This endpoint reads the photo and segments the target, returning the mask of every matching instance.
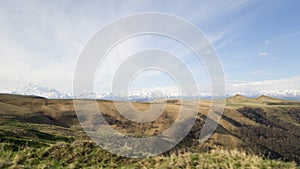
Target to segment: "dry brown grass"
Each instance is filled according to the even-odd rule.
[[[157,157],[156,161],[147,160],[143,162],[150,167],[155,167],[163,166],[167,169],[167,164],[173,164],[179,167],[183,165],[192,166],[201,168],[215,167],[213,161],[224,168],[234,168],[234,160],[239,160],[237,156],[243,156],[243,151],[254,152],[249,157],[245,155],[236,165],[255,167],[246,162],[254,163],[255,159],[259,161],[257,165],[263,164],[264,168],[268,168],[268,163],[271,167],[274,162],[266,161],[253,154],[260,154],[265,151],[273,151],[274,149],[268,150],[267,138],[253,135],[247,137],[247,133],[256,133],[256,130],[263,128],[270,131],[276,128],[280,131],[280,137],[276,135],[272,139],[276,140],[281,139],[284,135],[288,139],[292,135],[298,134],[296,132],[288,133],[289,129],[281,129],[273,124],[278,119],[285,125],[294,127],[293,130],[297,129],[300,125],[295,118],[297,114],[293,116],[287,112],[291,110],[300,112],[299,106],[292,104],[286,101],[264,97],[254,98],[247,98],[239,95],[228,99],[223,116],[217,129],[210,139],[200,146],[197,139],[202,128],[211,104],[210,101],[204,100],[199,102],[189,101],[188,104],[193,104],[198,103],[200,106],[196,124],[188,136],[180,144],[177,148],[189,148],[189,152],[185,152],[183,156],[173,154],[169,157]],[[88,140],[81,128],[78,122],[74,109],[72,100],[49,100],[41,98],[7,95],[0,95],[0,112],[1,120],[10,120],[21,121],[20,124],[15,123],[10,124],[0,122],[0,140],[2,137],[1,132],[4,131],[16,132],[16,126],[33,128],[38,131],[54,135],[70,137],[77,137],[76,140]],[[107,121],[117,130],[122,133],[139,137],[157,135],[169,128],[173,123],[178,115],[180,109],[181,103],[177,98],[170,100],[158,100],[153,103],[158,104],[166,104],[166,110],[154,121],[149,123],[141,124],[130,121],[121,116],[111,101],[97,101],[99,108]],[[261,108],[266,115],[266,121],[272,125],[273,129],[261,124],[242,113],[238,110],[246,106],[252,109]],[[6,166],[21,163],[24,155],[19,155],[13,154],[7,156],[10,159],[0,160],[1,165]],[[146,103],[133,103],[134,107],[141,111],[145,111],[149,109],[150,104]],[[234,155],[234,152],[228,152],[232,155],[220,152],[224,148],[233,150],[238,149],[244,149],[241,154]],[[218,153],[213,151],[204,155],[198,154],[203,149],[207,150],[216,149]],[[191,161],[190,156],[201,157],[198,163]],[[228,155],[233,160],[228,163],[219,159],[221,157],[226,159]],[[14,136],[4,139],[16,142],[20,142],[20,140],[14,140]],[[38,167],[46,167],[53,162],[49,161]],[[275,150],[278,152],[287,148],[283,146]],[[283,105],[278,105],[266,104],[267,102],[279,104],[284,103]],[[287,157],[299,158],[297,154],[293,156],[284,156]],[[92,118],[87,124],[93,124],[94,122]],[[72,146],[70,143],[62,143],[60,144]],[[33,138],[26,137],[21,139],[28,140]],[[212,161],[204,161],[208,158],[212,158]],[[42,148],[37,151],[47,151]],[[78,161],[77,163],[72,163],[73,166],[77,166]],[[167,153],[174,153],[176,149]],[[283,165],[275,162],[277,166]],[[244,133],[240,132],[243,127]],[[35,151],[34,148],[29,151]],[[159,161],[162,161],[161,166]],[[43,143],[49,144],[43,141]]]

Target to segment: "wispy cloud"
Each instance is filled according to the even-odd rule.
[[[270,80],[261,81],[249,82],[245,83],[241,83],[235,84],[237,83],[231,83],[227,84],[226,90],[228,94],[238,93],[247,94],[249,95],[258,93],[264,91],[273,91],[288,90],[292,89],[295,90],[299,90],[300,88],[299,83],[300,85],[300,76],[296,76],[294,77],[286,78]]]
[[[300,35],[300,31],[299,30],[297,31],[291,32],[280,36],[273,39],[273,41],[281,41],[292,37]]]
[[[14,1],[1,1],[0,20],[1,24],[0,31],[0,57],[6,61],[0,63],[1,70],[0,77],[1,88],[14,88],[25,81],[47,86],[52,86],[60,90],[70,92],[72,85],[72,74],[76,60],[79,55],[81,50],[90,37],[103,26],[114,19],[139,12],[158,12],[169,13],[187,19],[195,24],[208,23],[213,23],[214,20],[233,13],[238,10],[247,6],[248,2],[244,1],[229,0],[225,2],[191,1],[189,3],[180,1],[165,1],[160,3],[146,0],[147,1],[81,1],[30,1],[25,4]],[[230,30],[225,28],[220,28],[205,32],[213,43],[226,36]],[[135,49],[142,46],[140,44],[132,43],[116,52],[115,55],[128,54],[129,49]],[[118,58],[112,60],[106,71],[111,72],[111,65],[116,63]],[[111,77],[109,72],[104,76]],[[18,79],[22,76],[22,80]]]
[[[15,88],[21,83],[34,83],[40,85],[52,87],[65,92],[71,92],[73,73],[77,58],[88,39],[103,26],[115,19],[139,12],[159,12],[172,14],[186,19],[194,24],[202,30],[217,48],[223,50],[221,59],[225,60],[224,55],[230,55],[230,52],[224,50],[229,44],[236,43],[236,39],[242,39],[247,37],[238,37],[242,29],[250,22],[261,16],[262,13],[257,12],[257,7],[252,7],[260,2],[259,0],[250,1],[246,0],[207,1],[178,1],[169,0],[158,2],[149,0],[141,1],[130,0],[126,1],[111,1],[107,0],[99,1],[30,1],[23,3],[12,1],[0,1],[0,57],[2,61],[0,63],[0,89]],[[189,63],[191,68],[201,73],[205,72],[189,57],[190,52],[186,52],[172,43],[154,38],[146,43],[132,41],[120,47],[111,53],[101,72],[101,76],[104,80],[100,83],[103,86],[108,86],[115,70],[122,61],[135,50],[139,50],[146,47],[154,47],[150,44],[155,44],[178,55]],[[260,56],[267,56],[270,54],[264,51],[258,54]],[[298,32],[280,37],[283,38],[294,36]],[[230,61],[231,66],[234,63],[240,65],[239,61]],[[234,46],[235,50],[240,50],[240,46]],[[258,74],[266,74],[266,72],[255,72]],[[244,73],[242,71],[234,73]],[[271,42],[275,39],[270,38]],[[265,43],[270,42],[267,39]]]
[[[265,76],[273,74],[270,72],[268,72],[264,70],[257,70],[250,73],[254,74],[252,75]]]
[[[267,52],[261,52],[257,54],[260,56],[268,56],[270,54]]]

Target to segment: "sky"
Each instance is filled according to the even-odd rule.
[[[226,80],[227,92],[238,92],[243,93],[267,90],[282,90],[291,89],[300,90],[300,71],[299,67],[300,59],[300,20],[300,1],[296,0],[213,0],[209,1],[203,0],[188,1],[170,0],[161,1],[155,0],[143,0],[139,1],[131,0],[72,1],[64,0],[43,1],[29,0],[25,2],[18,0],[0,1],[0,92],[8,91],[25,84],[32,83],[37,85],[50,87],[68,93],[72,92],[74,70],[79,56],[85,45],[92,36],[104,26],[121,17],[143,12],[159,12],[174,15],[189,21],[204,33],[214,46],[222,63]],[[194,61],[192,53],[173,40],[161,37],[147,35],[142,37],[138,37],[127,40],[115,48],[107,55],[105,63],[98,70],[95,80],[97,90],[102,91],[110,90],[110,85],[113,78],[113,74],[120,63],[130,54],[138,50],[150,48],[158,48],[166,50],[178,55],[193,71],[197,82],[203,86],[209,85],[209,78],[204,67]],[[138,89],[160,87],[170,88],[176,84],[171,78],[160,72],[149,71],[136,77],[131,87]]]

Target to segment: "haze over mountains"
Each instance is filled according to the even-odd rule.
[[[30,83],[29,84],[21,86],[15,89],[10,91],[6,91],[5,93],[15,94],[28,95],[34,95],[44,97],[50,99],[64,99],[79,98],[102,99],[107,100],[111,100],[115,98],[122,100],[137,101],[148,101],[153,99],[162,98],[177,98],[181,96],[178,93],[171,90],[167,91],[163,91],[159,92],[155,90],[151,91],[135,91],[131,92],[127,95],[123,94],[114,94],[111,92],[107,92],[93,93],[95,92],[88,93],[84,93],[78,96],[73,96],[69,93],[64,93],[52,88],[41,86]],[[236,94],[240,94],[252,98],[257,97],[261,95],[282,99],[295,100],[300,100],[300,90],[294,90],[289,89],[285,90],[274,90],[262,91],[255,93],[230,93],[225,96],[230,97]],[[198,94],[186,96],[182,97],[190,99],[195,98],[210,98],[212,94],[208,93],[200,93],[198,96]]]

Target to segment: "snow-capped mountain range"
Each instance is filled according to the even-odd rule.
[[[147,101],[156,99],[161,98],[177,98],[181,97],[177,92],[171,91],[165,92],[161,92],[153,91],[155,92],[143,91],[137,91],[129,92],[129,94],[114,93],[110,92],[94,93],[95,92],[81,94],[77,96],[73,96],[70,94],[61,92],[55,89],[47,87],[39,86],[31,83],[27,85],[23,85],[19,87],[14,90],[6,92],[7,93],[13,94],[30,95],[34,95],[43,97],[51,99],[64,99],[79,98],[98,99],[111,100],[115,99],[119,100],[138,101]],[[265,95],[271,97],[292,100],[296,100],[300,101],[300,90],[279,90],[277,91],[273,90],[268,91],[263,91],[255,93],[249,94],[241,94],[248,97],[257,97],[261,95]],[[199,95],[195,95],[183,96],[185,98],[190,98],[188,99],[197,98],[210,98],[211,95],[208,93],[203,93]],[[239,93],[231,93],[226,96],[229,97]]]
[[[66,94],[59,91],[55,89],[47,87],[40,86],[30,83],[27,85],[22,85],[14,90],[6,92],[12,94],[30,95],[34,95],[43,97],[51,99],[66,99],[71,98],[71,96],[70,94]]]
[[[263,91],[258,94],[257,93],[255,97],[257,97],[259,95],[264,95],[269,96],[275,98],[291,100],[296,100],[300,101],[300,90],[280,90],[278,91],[272,90],[268,91]]]

